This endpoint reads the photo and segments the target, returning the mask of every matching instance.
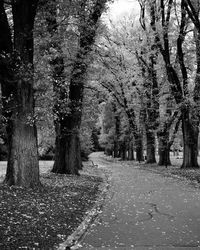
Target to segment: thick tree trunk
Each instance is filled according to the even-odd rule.
[[[78,170],[82,169],[81,150],[80,146],[79,131],[81,120],[81,112],[82,108],[80,107],[78,110],[74,107],[78,107],[78,103],[76,106],[71,107],[71,113],[60,117],[64,119],[55,122],[56,126],[56,131],[55,158],[54,165],[52,171],[52,172],[56,173],[65,174],[70,174],[79,175]]]
[[[183,117],[182,122],[183,141],[184,145],[183,158],[183,163],[181,167],[182,168],[199,168],[198,161],[198,137],[199,131],[198,126],[195,126],[195,122],[193,122],[191,123],[189,111],[187,110],[183,112],[182,117]]]
[[[68,134],[64,135],[63,132],[61,135],[58,131],[57,133],[56,140],[56,145],[55,158],[54,165],[52,171],[52,172],[62,174],[68,174],[79,175],[78,170],[82,168],[81,161],[80,147],[80,143],[78,134]],[[79,154],[77,152],[78,150]]]
[[[171,165],[170,156],[170,149],[168,145],[169,141],[169,133],[168,131],[165,135],[159,136],[159,148],[158,152],[159,154],[159,158],[158,165],[161,166],[166,166],[166,167]]]
[[[166,167],[171,165],[170,156],[170,151],[166,148],[165,150],[163,149],[159,151],[159,160],[158,165],[160,166],[164,166]]]
[[[128,160],[132,160],[130,161],[134,160],[134,156],[133,143],[131,142],[129,142],[128,155]]]
[[[119,144],[118,140],[115,140],[114,142],[113,153],[113,157],[116,158],[119,156]]]
[[[143,148],[143,138],[141,134],[137,135],[137,138],[135,138],[136,148],[136,161],[140,161],[138,162],[144,161]]]
[[[55,147],[54,163],[52,171],[53,173],[66,174],[70,174],[66,168],[65,156],[66,148],[66,139],[62,136],[60,136],[59,129],[60,128],[56,128],[56,132]]]
[[[9,148],[8,163],[5,181],[3,182],[9,185],[16,185],[31,188],[40,186],[39,177],[39,166],[37,150],[36,128],[35,125],[28,124],[27,119],[23,117],[25,115],[19,114],[15,118],[14,116],[12,123],[12,127],[10,131],[12,134],[9,135]]]
[[[126,156],[126,146],[125,142],[122,142],[120,146],[120,156],[123,161],[125,161],[127,159]]]
[[[146,163],[156,163],[155,150],[155,134],[153,132],[147,131],[146,133],[147,149],[147,156]]]
[[[34,118],[34,107],[33,84],[33,28],[37,1],[32,1],[20,0],[22,1],[13,2],[12,6],[14,27],[14,37],[15,67],[15,88],[12,94],[13,101],[12,104],[12,112],[9,119],[7,131],[9,132],[8,136],[9,140],[9,154],[7,171],[5,180],[4,182],[10,185],[16,185],[30,188],[40,186],[39,175],[39,168],[37,144],[37,136]],[[6,85],[4,90],[6,92]]]

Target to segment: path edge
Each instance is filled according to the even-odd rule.
[[[69,235],[65,241],[59,244],[59,246],[55,247],[55,249],[60,250],[64,250],[77,249],[78,247],[77,248],[75,247],[79,241],[84,235],[89,228],[92,223],[101,212],[103,206],[110,186],[110,182],[108,174],[102,170],[102,176],[103,180],[101,184],[99,186],[99,192],[98,197],[95,202],[95,203],[92,208],[86,212],[86,215],[81,223],[71,235]]]

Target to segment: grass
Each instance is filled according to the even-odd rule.
[[[190,181],[194,184],[200,184],[200,169],[180,169],[182,163],[182,159],[181,157],[179,158],[172,156],[170,156],[172,165],[167,167],[167,168],[164,166],[159,166],[156,164],[141,164],[140,166],[145,169],[153,171],[167,175],[173,175],[171,176],[181,177],[186,179]],[[200,157],[198,157],[198,161],[200,165]]]
[[[100,172],[86,164],[80,176],[56,175],[49,171],[52,166],[52,162],[40,162],[40,165],[42,188],[35,190],[28,189],[28,190],[14,186],[10,187],[0,184],[0,195],[1,199],[0,206],[0,249],[53,249],[65,240],[75,229],[82,221],[88,210],[92,208],[99,194],[99,186],[102,182],[102,178]],[[6,162],[0,162],[0,170],[1,182],[5,176]]]

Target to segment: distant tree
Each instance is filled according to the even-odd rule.
[[[104,152],[108,155],[112,155],[112,153],[114,149],[114,144],[115,130],[114,111],[113,113],[112,99],[110,99],[106,102],[104,102],[100,104],[100,111],[101,111],[99,119],[99,124],[101,128],[101,130],[99,138],[99,142],[101,147],[104,148]]]
[[[83,104],[83,110],[81,123],[80,130],[80,138],[81,154],[82,158],[83,158],[87,159],[90,153],[95,150],[99,151],[100,147],[98,141],[98,136],[97,123],[100,112],[99,109],[98,97],[98,93],[95,89],[91,88],[93,87],[89,80],[88,81],[88,82],[86,86],[85,85]],[[95,133],[96,137],[94,135]]]
[[[115,158],[120,156],[119,149],[120,151],[120,141],[119,143],[120,135],[120,126],[121,122],[120,119],[121,121],[120,114],[120,110],[115,100],[112,104],[113,108],[114,116],[114,129],[115,133],[114,134],[113,151],[113,157],[115,157]]]
[[[134,136],[135,147],[136,153],[136,158],[139,162],[143,160],[143,128],[141,120],[142,117],[140,107],[141,107],[139,98],[138,97],[139,93],[136,84],[136,78],[137,72],[136,67],[136,59],[134,51],[130,51],[131,38],[133,41],[132,31],[122,24],[120,27],[113,26],[113,28],[105,33],[104,38],[100,44],[98,54],[99,52],[98,61],[100,73],[100,78],[99,82],[102,87],[114,98],[118,106],[122,108],[128,120],[130,130],[131,130],[130,134]],[[125,33],[127,37],[127,41],[125,38]],[[128,36],[130,31],[130,37]]]

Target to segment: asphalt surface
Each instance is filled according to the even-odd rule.
[[[96,249],[145,249],[159,249],[163,250],[168,249],[200,249],[200,189],[196,188],[186,181],[171,177],[165,177],[159,174],[140,169],[137,162],[130,163],[126,163],[106,158],[100,153],[92,153],[91,158],[95,164],[98,164],[99,168],[103,168],[110,172],[110,188],[102,211],[79,243],[79,249],[85,250]]]

